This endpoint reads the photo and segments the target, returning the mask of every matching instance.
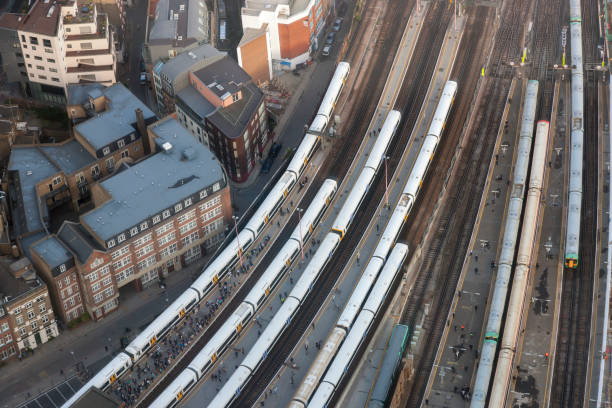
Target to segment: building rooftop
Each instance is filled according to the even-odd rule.
[[[74,257],[56,236],[48,235],[45,238],[31,246],[30,250],[36,252],[43,260],[51,270],[68,261]]]
[[[21,244],[22,249],[26,257],[31,259],[30,246],[48,235],[46,231],[38,231],[38,232],[22,237],[19,240]]]
[[[104,250],[81,224],[68,221],[65,221],[60,228],[57,235],[62,241],[67,246],[77,255],[79,262],[83,264],[87,262],[92,252],[95,250],[103,251]]]
[[[220,58],[221,57],[227,55],[227,53],[218,51],[216,48],[208,44],[204,44],[187,51],[183,52],[163,64],[159,69],[159,73],[164,75],[172,83],[179,75],[188,71],[193,66],[201,60],[216,57]]]
[[[69,84],[67,88],[67,105],[83,105],[89,102],[89,96],[93,97],[94,99],[102,95],[105,88],[105,86],[96,82],[91,84]]]
[[[153,112],[121,83],[118,83],[106,88],[102,91],[106,99],[106,110],[97,114],[93,117],[81,123],[74,128],[89,142],[94,149],[98,150],[121,138],[126,136],[136,131],[137,129],[136,109],[141,109],[145,120],[155,117]]]
[[[73,4],[73,2],[67,1],[63,1],[37,0],[31,8],[27,15],[22,19],[18,28],[20,30],[50,36],[56,36],[62,6],[68,6]]]
[[[263,100],[263,94],[252,81],[248,74],[229,56],[193,73],[198,78],[222,99],[240,90],[242,94],[241,99],[224,108],[220,108],[208,115],[208,119],[228,137],[232,138],[241,136],[249,121]],[[197,112],[198,106],[188,105],[191,109]]]
[[[17,30],[24,16],[26,15],[22,14],[10,13],[6,13],[0,16],[0,28],[4,28],[8,29]]]
[[[157,137],[156,144],[170,143],[171,147],[166,151],[159,152],[100,183],[112,198],[97,208],[81,216],[81,222],[105,241],[127,230],[131,227],[173,205],[183,199],[195,194],[218,181],[225,185],[224,173],[220,164],[211,151],[195,140],[192,135],[173,118],[168,118],[149,126],[150,131]]]
[[[182,104],[187,106],[202,120],[210,114],[216,110],[215,106],[211,103],[196,90],[192,86],[188,86],[177,94],[177,98]]]
[[[0,262],[0,305],[9,304],[18,298],[30,292],[38,289],[44,285],[41,279],[37,276],[35,272],[31,269],[19,278],[14,277],[11,270],[10,265],[12,262],[10,259],[4,258]]]
[[[310,4],[314,4],[314,0],[245,0],[242,12],[244,14],[256,15],[263,11],[272,12],[279,8],[279,14],[288,16],[296,14],[306,9]],[[284,11],[288,9],[288,13]]]
[[[19,190],[21,196],[19,202],[20,207],[17,212],[14,224],[18,235],[43,229],[35,188],[36,184],[61,172],[68,175],[96,161],[76,140],[72,139],[70,141],[59,144],[17,146],[13,146],[11,153],[8,167],[8,171],[15,171],[19,173]]]
[[[208,33],[207,18],[203,17],[208,15],[208,10],[204,1],[198,0],[160,0],[156,6],[155,20],[152,25],[149,35],[149,42],[154,43],[160,40],[169,40],[177,46],[183,47],[193,42],[209,42]]]

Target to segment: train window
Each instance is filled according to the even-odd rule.
[[[259,299],[257,303],[258,308],[259,307],[259,305],[260,307],[263,302],[265,298],[265,294],[263,294]]]

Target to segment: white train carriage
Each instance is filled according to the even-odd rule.
[[[255,213],[251,218],[245,228],[253,232],[257,236],[258,236],[281,205],[294,185],[297,179],[296,173],[286,171],[267,196],[263,203],[259,207]]]
[[[429,125],[428,135],[432,134],[435,135],[440,136],[445,127],[445,124],[447,119],[457,91],[458,85],[456,81],[447,81],[444,87],[430,126]]]
[[[375,175],[375,170],[369,168],[364,168],[352,188],[332,226],[332,230],[336,232],[343,238],[346,231],[350,225],[360,205],[368,191]]]
[[[543,134],[548,135],[550,125],[548,121],[538,121],[536,128],[536,136],[534,144],[534,152],[532,160],[532,168],[540,169],[545,167],[546,157],[546,148],[548,144],[548,137],[538,137],[538,135]],[[540,172],[534,172],[533,169],[530,175],[529,190],[534,188],[541,189],[543,186],[544,169]],[[540,154],[540,153],[543,149],[544,154]]]
[[[375,144],[369,154],[368,160],[366,162],[365,167],[371,168],[375,171],[377,171],[383,161],[385,153],[401,120],[401,113],[392,109],[388,114],[384,122]]]
[[[103,391],[105,390],[121,376],[132,364],[132,362],[129,356],[122,352],[117,355],[92,378],[71,397],[63,406],[67,408],[71,406],[84,394],[92,387],[95,387]]]
[[[208,342],[200,352],[191,362],[189,367],[197,372],[200,379],[212,366],[239,334],[246,325],[253,314],[254,310],[251,304],[243,302],[237,309],[225,322],[222,326]]]
[[[217,408],[229,406],[240,393],[252,374],[266,358],[270,350],[274,345],[291,320],[293,316],[299,307],[299,301],[293,298],[287,298],[278,311],[272,319],[240,365],[209,404],[208,408]]]
[[[316,134],[320,134],[325,130],[345,82],[350,72],[350,65],[346,62],[340,62],[338,65],[317,112],[317,114],[310,127],[309,131]]]
[[[334,233],[328,233],[321,243],[319,247],[302,273],[289,295],[289,297],[292,297],[302,302],[313,286],[315,282],[326,265],[340,242],[340,237]]]
[[[301,217],[301,232],[300,229],[300,225],[298,224],[292,233],[290,238],[299,242],[300,242],[300,238],[304,243],[313,231],[315,227],[324,213],[325,209],[330,203],[337,189],[337,181],[330,179],[326,179],[311,202],[308,208]]]
[[[288,166],[286,170],[294,173],[298,177],[300,176],[306,167],[318,145],[319,144],[320,136],[310,133],[306,133],[303,138],[298,148],[294,154],[291,161]]]
[[[386,298],[394,280],[400,270],[404,260],[408,252],[408,246],[404,244],[398,243],[395,246],[381,272],[364,305],[362,310],[368,310],[376,315],[379,311]]]
[[[196,384],[198,380],[197,374],[194,370],[187,368],[180,373],[172,382],[155,400],[148,408],[175,408],[185,396]]]
[[[317,388],[308,406],[309,407],[326,407],[336,388],[344,375],[348,370],[351,363],[355,357],[356,352],[366,336],[369,328],[374,318],[374,314],[367,310],[362,310],[358,316],[353,326],[350,330],[328,369],[323,379]]]
[[[290,239],[284,245],[249,292],[243,301],[252,305],[255,310],[259,309],[266,299],[272,292],[282,278],[294,259],[300,252],[300,248],[299,243],[294,240]]]
[[[406,217],[407,211],[407,207],[398,205],[392,214],[374,252],[373,257],[378,257],[384,260],[390,252],[400,232]]]
[[[294,395],[292,401],[288,404],[288,408],[300,408],[305,407],[308,401],[316,389],[320,379],[327,368],[330,362],[336,354],[346,335],[347,331],[343,328],[335,327],[330,334],[311,365],[307,374]]]
[[[193,283],[190,287],[196,290],[199,294],[201,300],[212,290],[215,284],[240,260],[239,250],[243,254],[254,240],[255,236],[253,232],[244,228],[239,232],[238,237],[233,240],[212,262],[200,275]]]
[[[198,292],[191,288],[184,292],[156,318],[125,348],[125,352],[131,357],[134,363],[138,360],[172,328],[198,301]]]
[[[368,263],[364,271],[345,306],[342,313],[337,321],[336,326],[341,327],[349,330],[355,318],[358,314],[371,288],[384,264],[384,260],[379,257],[372,257]]]
[[[404,193],[411,195],[414,201],[422,186],[428,167],[433,159],[438,140],[436,136],[427,136],[424,141],[419,152],[419,154],[413,166],[407,183],[404,189]]]

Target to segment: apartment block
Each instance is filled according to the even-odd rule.
[[[0,21],[0,26],[5,30],[14,30],[17,34],[29,85],[33,88],[33,93],[54,94],[64,97],[68,85],[73,84],[97,82],[109,86],[116,82],[116,68],[114,42],[107,15],[99,12],[94,2],[89,0],[70,1],[66,0],[37,0],[31,7],[27,14],[6,14]],[[19,71],[20,66],[14,68]]]
[[[160,59],[153,67],[153,83],[158,107],[160,111],[169,114],[175,112],[176,94],[188,86],[189,86],[189,72],[197,70],[217,61],[227,55],[208,44],[204,44],[182,53],[171,59],[167,58]]]
[[[36,348],[59,334],[47,286],[37,275],[28,259],[23,258],[16,262],[9,264],[5,261],[0,262],[0,307],[5,315],[8,316],[8,325],[10,329],[8,333],[1,326],[5,349],[8,341],[8,350],[12,350],[18,353]]]
[[[261,159],[264,150],[270,140],[267,115],[264,105],[263,94],[243,69],[228,55],[198,71],[188,73],[190,85],[177,94],[176,110],[179,122],[201,143],[210,147],[221,162],[232,180],[239,182],[245,181],[251,173],[257,161]]]
[[[80,272],[76,266],[75,256],[57,236],[53,235],[47,235],[46,237],[32,245],[30,250],[32,262],[38,272],[47,285],[56,314],[65,324],[81,316],[85,311],[82,298],[78,275]]]
[[[331,0],[245,0],[241,14],[243,29],[243,36],[237,49],[238,63],[256,80],[265,80],[265,68],[262,63],[265,61],[270,78],[276,72],[295,69],[297,65],[308,61],[311,53],[315,51],[321,43],[324,26],[329,15]]]

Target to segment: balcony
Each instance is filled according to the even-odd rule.
[[[91,56],[102,55],[111,54],[111,50],[109,49],[102,49],[98,50],[91,50],[71,51],[67,51],[66,53],[66,57],[76,57]]]
[[[99,66],[84,64],[80,64],[76,67],[68,67],[66,72],[69,73],[85,73],[89,72],[108,71],[113,71],[114,69],[113,65],[107,65]]]

